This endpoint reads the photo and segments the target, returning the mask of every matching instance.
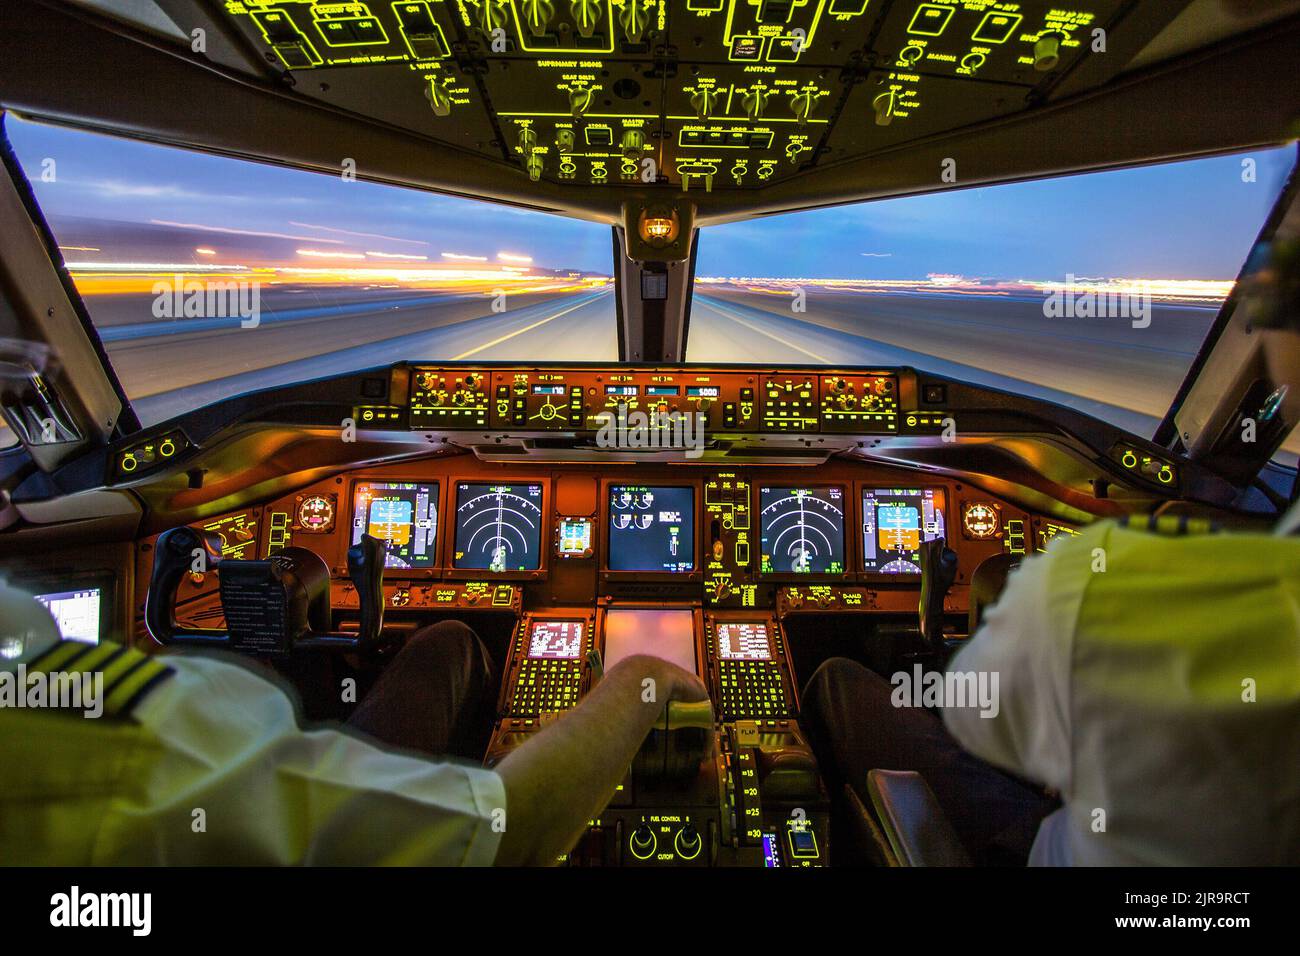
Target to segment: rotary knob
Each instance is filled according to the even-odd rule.
[[[572,14],[579,33],[583,38],[592,38],[600,16],[601,3],[597,0],[572,0]]]
[[[478,9],[479,26],[482,32],[490,37],[497,29],[504,29],[506,21],[506,4],[500,0],[482,0]]]
[[[1050,32],[1041,36],[1037,41],[1034,48],[1034,70],[1040,72],[1046,72],[1055,68],[1059,62],[1061,42],[1065,39],[1064,35],[1058,32]]]
[[[796,93],[792,99],[791,105],[798,126],[804,126],[812,115],[821,96],[818,92],[809,90]]]
[[[744,95],[742,101],[748,120],[755,121],[762,117],[769,95],[766,90],[757,88]]]
[[[574,147],[575,139],[574,131],[570,128],[561,128],[556,131],[555,141],[558,150],[562,152],[572,152]]]
[[[629,160],[638,160],[643,156],[645,140],[643,132],[639,129],[631,129],[624,132],[621,138],[620,144],[622,155]]]
[[[626,38],[629,43],[638,43],[649,19],[647,11],[640,0],[628,0],[619,15],[620,23],[623,27]]]
[[[698,89],[690,98],[690,104],[695,111],[698,119],[705,120],[709,118],[716,104],[718,96],[717,91],[713,89]]]
[[[895,107],[896,95],[895,91],[891,90],[877,96],[873,101],[873,108],[875,112],[875,124],[879,126],[887,126],[892,123]]]
[[[570,114],[575,117],[581,117],[590,107],[594,97],[594,90],[584,86],[580,86],[571,89],[568,94]]]
[[[554,4],[549,0],[523,0],[522,7],[523,7],[525,23],[531,35],[539,37],[544,35],[550,20],[554,13]]]
[[[441,117],[449,115],[452,104],[449,80],[443,77],[434,77],[430,81],[425,93],[431,104],[434,114]]]

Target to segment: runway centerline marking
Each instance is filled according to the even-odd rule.
[[[570,307],[529,325],[499,337],[453,357],[450,361],[460,361],[526,332],[530,331],[586,305],[607,293],[602,292]]]

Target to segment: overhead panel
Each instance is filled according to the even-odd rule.
[[[1028,108],[1084,57],[1104,55],[1107,30],[1135,7],[1131,0],[1080,0],[1067,4],[973,0],[379,0],[328,4],[309,0],[226,0],[225,10],[269,64],[289,74],[295,92],[517,167],[521,176],[563,184],[652,187],[692,190],[759,190],[820,165],[865,156],[906,142]]]

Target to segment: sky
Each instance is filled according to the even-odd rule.
[[[1204,279],[1233,279],[1296,157],[1293,147],[1177,163],[852,205],[703,229],[696,273],[700,276],[918,279],[937,274],[1004,280],[1080,277]],[[532,257],[537,267],[611,273],[609,227],[506,206],[242,161],[10,119],[5,127],[57,237],[59,217],[194,224],[299,237],[332,237],[331,247],[409,253],[414,249],[493,258],[503,251]],[[1243,181],[1243,158],[1256,162],[1255,182]],[[47,159],[54,160],[54,182],[40,179]]]

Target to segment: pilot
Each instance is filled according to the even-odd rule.
[[[238,659],[185,653],[149,656],[120,645],[60,641],[50,615],[30,597],[0,582],[0,781],[0,863],[36,865],[165,864],[544,865],[566,853],[607,804],[645,737],[670,700],[699,701],[708,696],[698,678],[659,658],[633,655],[611,668],[578,707],[488,769],[452,756],[479,757],[491,677],[488,653],[468,626],[446,621],[413,635],[360,704],[347,727],[301,728],[291,693]],[[56,692],[80,672],[92,675],[79,699]]]
[[[894,704],[895,685],[851,660],[831,659],[814,673],[803,698],[804,715],[823,771],[837,794],[846,782],[867,806],[866,780],[869,769],[918,771],[929,785],[970,858],[978,864],[1085,865],[1291,865],[1300,859],[1300,543],[1300,502],[1295,502],[1272,533],[1168,537],[1102,522],[1022,563],[981,626],[949,664],[949,673],[998,675],[998,708],[946,707],[941,718],[926,710]],[[1294,282],[1253,317],[1272,381],[1280,386],[1259,414],[1300,418],[1300,290]],[[1264,281],[1300,276],[1299,269],[1264,272]]]

